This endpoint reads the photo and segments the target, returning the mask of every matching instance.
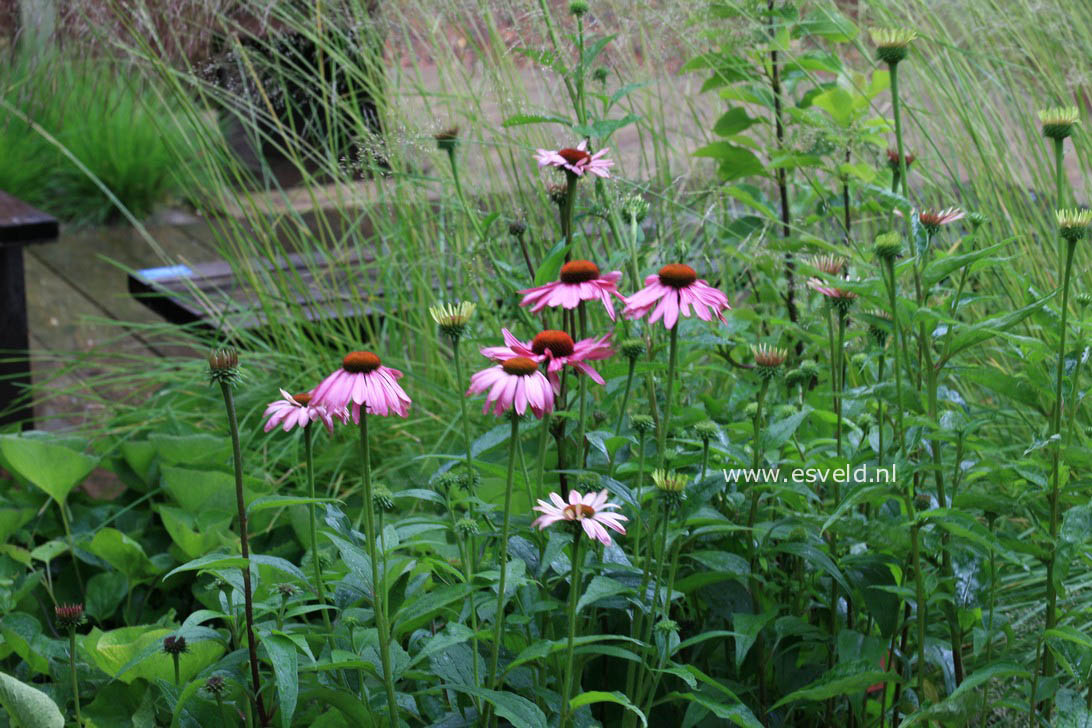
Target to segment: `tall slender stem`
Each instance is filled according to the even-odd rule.
[[[242,470],[242,459],[237,417],[231,384],[221,380],[220,385],[228,418],[229,429],[232,443],[235,487],[238,514],[241,554],[246,563],[242,569],[244,608],[253,696],[257,713],[259,724],[263,726],[267,725],[268,721],[261,695],[261,689],[256,639],[254,634],[253,599],[249,559],[249,547],[246,506],[244,496]]]
[[[665,395],[665,406],[661,426],[659,431],[658,454],[661,467],[664,465],[666,457],[666,440],[672,412],[673,397],[677,363],[678,337],[678,328],[679,324],[677,320],[670,330],[669,357],[667,381],[667,387]]]
[[[631,389],[636,367],[636,358],[630,358],[626,382],[624,389],[621,406],[615,430],[615,436],[620,435],[626,412],[631,392]]]
[[[467,411],[466,396],[457,396],[459,401],[463,436],[465,450],[468,485],[473,483],[473,464],[471,446],[470,425]],[[461,387],[464,382],[463,378],[459,344],[459,337],[452,337],[453,358],[457,383],[456,387]]]
[[[314,501],[316,497],[313,464],[313,435],[312,428],[309,424],[304,427],[304,441],[308,494],[312,501],[309,505],[309,533],[316,593],[325,629],[329,636],[333,631],[326,604],[321,561],[318,548],[317,531],[317,505]],[[330,636],[331,650],[333,645]]]
[[[79,590],[82,598],[85,592],[84,584],[81,574],[76,553],[74,540],[66,508],[66,504],[62,501],[58,501],[58,506],[60,510],[62,522],[69,548],[70,555]],[[132,585],[128,583],[128,595],[132,594]]]
[[[509,450],[509,459],[506,482],[501,538],[498,547],[498,562],[500,570],[496,608],[494,619],[494,633],[488,677],[488,685],[494,690],[499,687],[500,681],[498,666],[500,647],[503,635],[504,608],[511,507],[515,468],[519,438],[519,417],[512,411]]]
[[[380,556],[377,547],[378,534],[375,527],[368,430],[368,418],[366,407],[362,406],[360,412],[360,443],[363,471],[364,502],[362,506],[364,516],[365,534],[372,574],[373,604],[376,620],[384,685],[387,697],[390,726],[399,726],[398,709],[391,666],[390,649],[390,631],[386,613],[385,585],[386,573],[380,574],[379,562]]]
[[[902,359],[900,355],[899,316],[898,318],[896,287],[897,282],[893,259],[887,259],[885,263],[890,312],[892,319],[892,332],[894,351],[894,369],[896,384],[896,404],[895,408],[896,420],[896,456],[901,452],[904,446],[902,379],[901,373],[902,367]]]
[[[904,197],[908,198],[908,178],[903,140],[900,109],[901,105],[898,86],[898,63],[889,64],[889,72],[892,102],[899,170],[899,180],[901,184]],[[909,215],[907,219],[909,226]],[[909,239],[912,245],[912,238]]]
[[[571,700],[574,672],[574,644],[576,633],[576,609],[580,591],[580,578],[583,556],[581,547],[583,534],[582,529],[578,527],[573,529],[572,565],[569,590],[568,611],[568,636],[567,640],[560,719],[559,728],[565,728],[571,715],[570,700]],[[579,678],[575,682],[579,684]]]
[[[75,627],[69,627],[69,657],[71,678],[73,695],[76,718],[76,724],[78,728],[83,726],[82,720],[78,678],[76,668],[76,631]],[[177,681],[177,672],[176,674],[176,683]]]
[[[910,514],[912,520],[911,531],[911,543],[913,567],[915,578],[915,586],[917,637],[917,693],[919,701],[924,697],[925,656],[926,612],[926,599],[920,555],[920,528],[916,521],[916,517],[912,500]]]
[[[776,49],[770,48],[770,81],[774,104],[774,116],[776,143],[776,148],[779,153],[784,146],[784,132],[782,92],[778,54]],[[784,274],[786,282],[786,309],[790,321],[796,323],[798,316],[795,300],[795,260],[792,252],[786,252],[784,256]],[[787,172],[784,166],[779,166],[776,172],[776,176],[781,208],[782,237],[787,239],[790,234],[790,206],[787,179]],[[769,30],[770,38],[774,38],[776,32],[773,12],[775,8],[775,0],[769,0],[767,5],[770,23]],[[798,342],[798,353],[801,349],[803,342]]]
[[[585,441],[586,433],[587,382],[587,376],[580,372],[579,379],[579,418],[577,442],[577,467],[586,468],[586,445]],[[584,300],[578,304],[578,315],[580,336],[583,340],[586,336],[587,320],[587,314]]]
[[[1045,631],[1055,627],[1057,623],[1057,593],[1054,577],[1056,565],[1056,541],[1058,537],[1060,510],[1059,506],[1060,492],[1060,442],[1054,442],[1052,448],[1052,483],[1049,503],[1050,513],[1050,553],[1047,564],[1047,599]],[[1052,438],[1061,434],[1062,392],[1067,326],[1069,290],[1076,242],[1067,242],[1062,287],[1061,318],[1059,329],[1059,339],[1055,383],[1055,401],[1051,431]],[[1044,678],[1050,678],[1054,672],[1054,658],[1051,649],[1044,649],[1043,654],[1042,673]],[[1045,708],[1049,716],[1049,705]]]

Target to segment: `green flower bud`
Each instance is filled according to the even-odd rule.
[[[631,425],[636,432],[643,435],[647,434],[654,429],[654,421],[652,416],[640,414],[631,416],[630,421]]]
[[[380,483],[375,483],[372,488],[372,499],[373,507],[378,511],[391,512],[394,508],[393,494],[388,487]]]
[[[888,232],[877,236],[874,242],[873,248],[873,252],[876,257],[883,261],[893,260],[899,257],[902,251],[902,243],[901,236],[896,232]]]

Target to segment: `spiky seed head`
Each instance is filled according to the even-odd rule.
[[[888,148],[887,153],[888,165],[892,170],[897,172],[901,171],[898,150],[894,148]],[[917,157],[913,154],[906,151],[903,156],[904,158],[906,168],[909,169]]]
[[[758,405],[756,401],[751,401],[744,407],[744,415],[746,419],[751,420],[757,415],[758,411]]]
[[[84,608],[83,604],[65,604],[55,605],[54,610],[57,627],[64,630],[72,630],[82,624],[84,617]]]
[[[442,494],[446,494],[454,488],[459,487],[460,477],[457,473],[449,470],[438,476],[435,482],[436,489]]]
[[[237,350],[232,347],[213,349],[208,356],[210,382],[217,384],[223,383],[234,384],[238,379],[239,374],[238,367],[239,362]]]
[[[630,338],[621,342],[619,349],[624,356],[630,361],[634,361],[643,355],[646,351],[646,345],[644,340],[637,338]]]
[[[787,378],[790,385],[800,385],[809,386],[818,379],[820,372],[820,368],[817,362],[810,359],[806,359],[799,364],[795,369],[790,372]]]
[[[650,208],[648,201],[638,194],[631,194],[625,198],[622,204],[622,210],[625,220],[631,223],[634,222],[640,223],[645,219]]]
[[[589,10],[589,3],[585,0],[572,0],[569,5],[569,10],[571,14],[577,17],[583,17]]]
[[[1079,123],[1079,109],[1075,106],[1067,106],[1063,107],[1057,107],[1041,110],[1038,113],[1044,137],[1056,140],[1063,140],[1072,135],[1075,125]]]
[[[164,638],[162,647],[164,652],[173,656],[182,654],[188,651],[186,639],[182,636],[176,636],[172,635]]]
[[[479,526],[476,520],[470,517],[464,517],[455,522],[455,531],[463,538],[467,538],[471,536],[476,536],[479,532]]]
[[[877,236],[874,242],[873,248],[873,252],[876,257],[883,261],[892,261],[899,257],[902,251],[902,240],[899,233],[892,231]]]
[[[630,421],[631,425],[636,432],[642,435],[646,435],[654,429],[654,420],[650,415],[638,414],[631,416]]]
[[[719,436],[719,427],[713,420],[704,420],[694,425],[694,433],[703,443],[707,443]]]
[[[752,348],[752,354],[754,359],[756,372],[764,379],[770,379],[777,375],[780,368],[784,363],[787,357],[787,350],[770,346],[764,343]]]
[[[393,495],[390,489],[384,484],[380,483],[375,483],[372,488],[372,504],[376,511],[389,512],[393,510],[395,505],[393,499]]]
[[[899,63],[907,57],[909,45],[918,36],[915,30],[902,28],[871,28],[869,31],[873,42],[877,49],[877,58],[881,61],[893,66]]]
[[[1092,302],[1092,294],[1085,292],[1080,292],[1075,295],[1075,300],[1080,308],[1087,308]]]
[[[458,126],[452,126],[434,134],[438,149],[447,152],[452,152],[457,148],[459,141],[459,132],[460,130]]]
[[[1073,244],[1083,239],[1092,220],[1092,210],[1084,209],[1063,209],[1056,211],[1056,218],[1060,234],[1068,243]]]
[[[289,599],[299,593],[299,588],[290,583],[278,583],[275,587],[276,592],[285,600]]]
[[[223,677],[219,675],[213,675],[208,678],[204,684],[204,688],[207,692],[215,697],[222,696],[226,689],[227,685]]]
[[[556,183],[548,185],[547,189],[550,200],[555,204],[559,206],[564,206],[567,198],[567,186],[564,184],[559,184]]]
[[[439,306],[429,308],[430,315],[439,327],[442,333],[454,340],[459,339],[465,332],[468,323],[471,319],[476,309],[476,304],[469,301],[464,301],[456,304],[443,304]]]
[[[922,511],[929,510],[932,506],[932,498],[929,494],[923,493],[918,493],[915,497],[915,509],[920,512]]]
[[[684,474],[658,469],[653,471],[652,476],[653,482],[666,506],[671,509],[677,508],[686,498],[685,493],[688,477]]]
[[[667,618],[663,618],[656,625],[656,630],[664,634],[669,634],[679,631],[679,624],[674,620]]]
[[[889,328],[892,322],[891,316],[885,311],[875,309],[869,312],[870,316],[881,321],[878,323],[874,322],[869,324],[869,335],[876,344],[882,348],[886,345],[886,342],[889,335]]]
[[[508,231],[511,236],[518,238],[526,232],[527,227],[525,222],[521,220],[514,220],[509,223]]]
[[[480,475],[475,469],[468,472],[463,472],[458,475],[458,486],[465,491],[469,493],[476,492],[477,488],[480,483]]]

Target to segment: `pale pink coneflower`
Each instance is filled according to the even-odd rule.
[[[511,409],[522,416],[528,408],[539,419],[553,410],[554,400],[553,390],[548,380],[541,372],[537,362],[525,357],[512,357],[497,365],[475,373],[471,378],[467,396],[488,392],[482,412],[487,413],[491,410],[498,416]]]
[[[344,408],[331,412],[323,406],[313,404],[312,393],[289,394],[285,389],[279,389],[283,398],[270,402],[262,416],[268,418],[264,427],[266,433],[279,426],[286,432],[296,427],[303,427],[313,422],[321,422],[332,435],[335,417],[345,424],[348,420],[348,411]]]
[[[374,353],[367,351],[357,351],[346,355],[339,369],[325,378],[314,390],[311,402],[312,406],[322,406],[333,412],[347,408],[350,404],[354,423],[360,423],[361,405],[367,414],[385,416],[396,414],[402,417],[407,417],[411,400],[397,382],[403,375],[401,371],[388,367],[382,366],[380,358]]]
[[[654,323],[662,319],[666,329],[673,329],[680,315],[688,318],[692,312],[702,321],[711,321],[714,314],[724,322],[723,310],[730,309],[727,296],[717,289],[712,287],[704,280],[698,279],[694,269],[684,264],[667,264],[658,273],[645,278],[645,287],[627,298],[623,315],[633,320],[650,314],[649,323]]]
[[[542,514],[532,524],[541,530],[555,523],[564,521],[578,522],[590,539],[599,541],[607,547],[613,542],[605,526],[623,535],[627,532],[621,523],[628,521],[627,517],[619,513],[613,513],[610,509],[620,508],[617,504],[608,502],[608,491],[604,489],[598,493],[589,492],[583,496],[575,490],[569,490],[569,503],[565,502],[556,491],[549,494],[550,502],[539,499],[538,504],[532,509]]]
[[[625,303],[625,297],[617,290],[617,284],[623,274],[619,271],[602,274],[595,263],[585,260],[574,260],[563,265],[560,271],[559,280],[541,286],[518,291],[524,295],[520,306],[532,306],[531,313],[537,313],[547,307],[560,307],[571,310],[583,301],[601,301],[612,321],[615,321],[615,311],[611,295]]]
[[[561,169],[579,178],[588,172],[602,178],[610,178],[609,170],[614,164],[613,160],[602,158],[607,151],[605,148],[591,155],[587,150],[587,141],[583,140],[576,148],[565,148],[557,150],[537,149],[535,158],[540,168],[550,166]]]
[[[615,353],[610,345],[611,333],[598,338],[587,338],[575,343],[567,332],[556,330],[543,330],[530,342],[522,342],[506,329],[501,330],[506,346],[481,348],[481,353],[488,358],[501,362],[516,357],[523,357],[540,364],[545,362],[549,379],[556,393],[560,391],[560,371],[567,365],[588,376],[601,386],[606,381],[586,362],[607,359]]]

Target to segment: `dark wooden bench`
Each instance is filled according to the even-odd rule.
[[[128,276],[128,291],[144,305],[171,323],[215,331],[245,330],[263,328],[268,322],[260,298],[247,276],[239,276],[225,260],[191,265],[174,265],[133,271]],[[376,285],[375,274],[367,267],[373,260],[371,255],[350,255],[341,260],[319,259],[291,254],[274,259],[249,262],[248,267],[257,278],[278,277],[296,291],[290,300],[274,301],[272,305],[280,310],[288,309],[310,321],[383,315],[382,293]]]
[[[59,225],[56,219],[5,193],[0,190],[0,426],[20,422],[26,427],[33,427],[33,409],[29,403],[28,388],[31,383],[25,276],[24,272],[23,245],[54,241],[59,235]]]

